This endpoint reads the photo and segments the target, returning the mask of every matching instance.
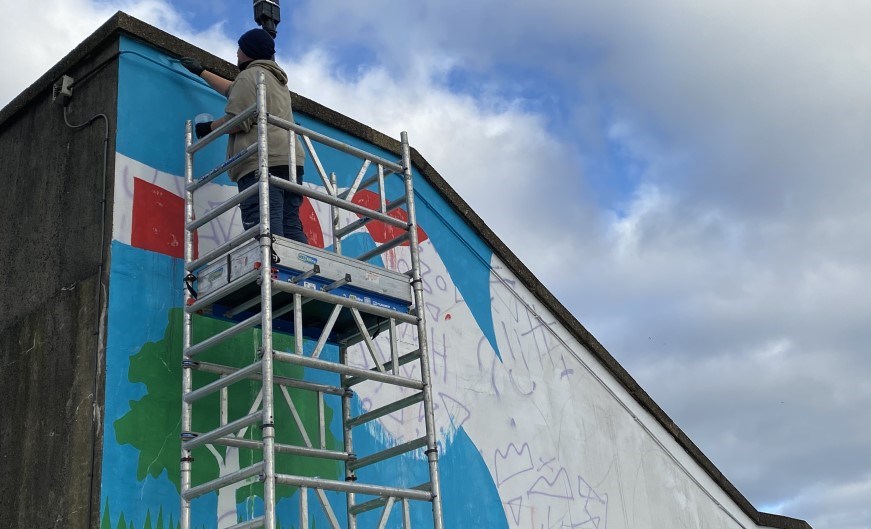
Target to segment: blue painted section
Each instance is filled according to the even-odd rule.
[[[443,502],[444,506],[444,527],[454,528],[459,527],[471,527],[495,529],[508,529],[508,523],[503,505],[496,486],[478,449],[463,428],[460,429],[445,449],[444,454],[439,460]]]
[[[423,227],[431,238],[438,253],[450,273],[451,279],[458,289],[475,320],[497,356],[502,359],[497,343],[492,316],[492,298],[490,292],[490,265],[492,251],[444,200],[421,176],[416,174],[415,184],[417,203],[416,215],[419,225]],[[424,278],[427,271],[423,269]]]
[[[184,121],[206,112],[217,118],[224,114],[225,98],[206,85],[204,81],[193,76],[175,60],[135,40],[122,36],[120,44],[121,53],[119,66],[117,151],[160,171],[182,176],[184,172]],[[221,163],[226,155],[226,139],[220,138],[195,156],[195,175],[200,175]],[[215,182],[229,184],[228,176],[223,175]]]
[[[152,517],[156,515],[155,507],[161,504],[167,518],[171,514],[176,521],[179,515],[178,491],[163,471],[159,478],[147,477],[142,483],[136,480],[139,450],[130,445],[122,445],[117,442],[114,423],[131,410],[129,402],[140,400],[145,394],[145,385],[131,383],[128,378],[131,356],[137,353],[145,343],[163,340],[170,308],[181,306],[182,296],[178,280],[183,271],[183,261],[168,256],[131,247],[113,240],[110,279],[106,361],[106,386],[102,486],[101,490],[103,507],[108,497],[112,516],[122,512],[127,520],[144,521],[148,509],[152,510]],[[194,503],[194,515],[202,519],[213,517],[217,507],[216,498],[213,494]]]
[[[508,524],[497,488],[479,451],[463,428],[459,428],[446,446],[439,446],[440,456],[439,460],[442,489],[444,523],[445,527],[469,527],[495,529],[508,529]],[[392,486],[413,487],[428,480],[428,474],[422,460],[406,456],[396,460],[383,462],[361,470],[358,475],[365,480]],[[380,429],[376,425],[373,429],[359,428],[354,431],[354,447],[362,453],[371,453],[387,449],[388,445],[381,441]],[[411,501],[412,527],[432,527],[432,514],[430,505]],[[376,527],[380,515],[380,511],[360,515],[360,527]],[[398,529],[402,527],[400,514],[395,510],[391,516],[388,527]],[[358,401],[355,414],[361,411]]]

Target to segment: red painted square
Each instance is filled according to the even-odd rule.
[[[163,188],[138,178],[134,178],[134,193],[132,217],[131,242],[132,246],[180,258],[184,258],[184,202],[183,198]],[[195,257],[196,257],[197,239],[195,233],[194,242]]]

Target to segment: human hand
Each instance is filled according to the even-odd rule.
[[[180,59],[180,63],[188,70],[195,75],[200,76],[205,69],[196,59],[189,57],[184,57]]]
[[[212,121],[206,121],[208,122],[197,123],[195,126],[195,133],[197,138],[201,139],[207,135],[212,132]]]

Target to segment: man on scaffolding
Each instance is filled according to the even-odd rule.
[[[258,28],[244,33],[238,40],[237,60],[240,72],[233,82],[205,69],[197,60],[187,57],[181,59],[181,64],[194,74],[200,76],[214,89],[227,97],[225,116],[213,121],[196,124],[196,138],[202,138],[255,103],[256,99],[257,73],[265,72],[266,103],[270,114],[292,122],[293,120],[290,96],[287,85],[288,77],[275,61],[275,41],[266,30]],[[299,194],[270,185],[270,230],[272,234],[308,244],[308,240],[303,230],[299,212],[303,199]],[[270,175],[289,180],[289,132],[270,123],[268,127],[268,162]],[[228,159],[258,141],[256,122],[253,116],[229,131],[227,153]],[[258,162],[256,157],[250,157],[229,171],[230,179],[237,183],[239,193],[258,182],[257,170]],[[259,195],[255,194],[240,203],[244,229],[248,229],[259,223]],[[297,183],[301,184],[305,154],[300,142],[296,142]]]

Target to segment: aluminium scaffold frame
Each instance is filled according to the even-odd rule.
[[[301,527],[309,527],[308,490],[313,489],[332,528],[341,529],[324,491],[345,493],[347,505],[347,529],[358,529],[357,515],[382,507],[378,528],[385,527],[395,503],[402,503],[403,528],[411,529],[409,500],[431,502],[434,529],[443,529],[442,510],[425,315],[410,150],[406,131],[401,133],[401,163],[394,162],[267,113],[264,74],[258,73],[256,103],[195,144],[192,140],[192,123],[187,120],[185,135],[185,280],[189,287],[184,292],[181,471],[181,529],[191,529],[191,500],[235,483],[258,481],[263,483],[263,515],[232,525],[232,529],[276,528],[276,484],[298,486]],[[333,229],[333,250],[340,255],[342,239],[375,219],[404,233],[355,258],[364,262],[408,242],[411,258],[408,282],[413,309],[406,313],[335,295],[330,291],[351,278],[314,290],[300,282],[320,272],[318,267],[285,281],[276,277],[272,260],[274,238],[270,235],[269,186],[277,186],[329,205]],[[251,301],[229,312],[235,314],[259,305],[259,312],[236,321],[233,326],[195,344],[193,340],[193,315],[244,284],[231,283],[198,298],[192,284],[197,270],[254,239],[258,241],[260,253],[259,273],[254,274],[260,290]],[[422,402],[426,435],[373,454],[358,457],[354,450],[352,428]],[[198,258],[194,258],[194,232],[258,192],[261,218],[259,223]],[[424,448],[430,481],[409,489],[357,482],[357,469]],[[262,451],[262,461],[202,484],[192,485],[193,449],[208,444]],[[258,156],[258,183],[195,218],[193,193],[246,159]],[[194,154],[219,136],[249,118],[256,118],[258,141],[196,180],[193,174]],[[196,355],[247,330],[259,326],[261,339],[259,359],[242,369],[194,360]],[[350,342],[339,343],[339,362],[319,359],[339,312],[349,310],[359,330],[354,343],[363,343],[376,367],[369,369],[348,365],[347,353]],[[343,461],[345,481],[276,473],[275,461],[277,453]],[[415,394],[352,417],[353,385],[369,380],[414,389]],[[364,162],[351,187],[339,193],[335,174],[327,175],[312,142],[349,154]],[[267,130],[270,124],[289,131],[290,181],[269,175]],[[335,305],[311,356],[306,356],[303,345],[303,310],[310,300]],[[261,381],[262,388],[248,415],[231,421],[227,416],[228,386],[243,380]],[[316,391],[319,423],[318,447],[313,446],[286,388]],[[307,446],[281,444],[275,438],[275,388],[282,392]],[[340,395],[342,406],[343,451],[327,450],[325,440],[324,395]],[[193,403],[216,392],[221,392],[220,427],[208,432],[192,432]],[[308,369],[316,369],[340,375],[338,387],[274,375],[274,362],[284,362]],[[296,183],[296,143],[301,138],[327,192]],[[292,353],[273,350],[273,320],[293,312],[295,349]],[[381,328],[389,330],[390,360],[382,362],[378,357],[364,316],[381,318]],[[396,326],[410,323],[417,330],[417,350],[399,355]],[[356,192],[378,184],[379,202],[377,210],[351,202]],[[404,195],[388,202],[384,178],[394,175],[404,181]],[[196,370],[218,375],[216,380],[194,390],[192,373]],[[412,361],[420,362],[420,380],[401,375],[397,368]],[[234,434],[256,425],[262,430],[262,440],[244,439]],[[340,209],[359,215],[361,219],[339,227]],[[292,303],[273,308],[273,296],[278,293],[292,294]],[[389,214],[403,205],[407,210],[407,222]],[[358,505],[356,494],[376,497]],[[375,174],[363,180],[373,163]]]

